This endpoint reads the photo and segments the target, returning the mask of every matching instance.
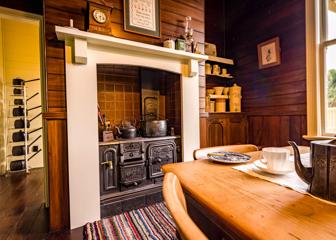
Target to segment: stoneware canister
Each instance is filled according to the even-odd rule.
[[[229,90],[230,112],[241,112],[241,87],[236,84],[234,84]]]
[[[216,112],[226,112],[226,99],[222,98],[220,99],[216,99]]]
[[[166,48],[175,49],[175,41],[171,39],[168,39],[163,42],[163,46]]]
[[[211,64],[207,63],[205,65],[205,74],[206,74],[210,75],[212,72],[212,68]]]

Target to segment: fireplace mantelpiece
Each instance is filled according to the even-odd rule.
[[[74,63],[81,64],[87,64],[87,48],[88,44],[92,44],[106,47],[110,47],[135,51],[142,54],[153,54],[168,58],[173,58],[188,61],[189,71],[189,76],[195,76],[198,72],[198,61],[204,61],[208,59],[207,55],[196,54],[178,50],[166,48],[149,44],[108,36],[89,32],[82,31],[78,29],[69,27],[64,27],[56,26],[55,29],[57,36],[59,40],[69,40],[73,42],[74,52]]]
[[[66,46],[66,80],[68,148],[70,215],[70,224],[72,229],[83,225],[88,222],[98,220],[100,216],[99,168],[98,130],[97,115],[97,64],[121,64],[153,68],[178,73],[181,77],[181,125],[182,157],[183,161],[191,161],[193,150],[200,147],[199,122],[199,92],[198,61],[207,60],[207,56],[183,52],[150,45],[82,31],[76,29],[64,27],[56,27],[56,32],[60,40],[65,40]]]

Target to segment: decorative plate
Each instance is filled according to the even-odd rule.
[[[234,164],[241,163],[245,163],[251,159],[251,156],[244,154],[233,152],[212,152],[214,153],[210,153],[207,155],[209,159],[210,159],[217,162]]]

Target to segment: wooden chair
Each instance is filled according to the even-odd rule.
[[[244,153],[249,152],[258,151],[258,147],[254,145],[250,144],[244,144],[240,145],[232,145],[220,146],[205,148],[194,150],[193,154],[194,160],[201,159],[205,159],[207,158],[207,154],[213,152],[228,151],[233,152]]]
[[[187,212],[186,202],[182,188],[177,176],[170,172],[165,174],[163,182],[163,196],[166,203],[167,207],[171,214],[177,226],[178,232],[180,236],[183,240],[192,240],[196,239],[199,240],[203,240],[208,239],[203,233],[197,226],[190,217]]]

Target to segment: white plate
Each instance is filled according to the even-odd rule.
[[[290,173],[294,171],[295,170],[294,168],[294,164],[292,168],[289,168],[285,170],[272,170],[267,168],[266,164],[264,164],[264,163],[260,161],[262,160],[256,160],[258,161],[254,161],[254,165],[259,169],[265,172],[276,175],[282,175]]]

